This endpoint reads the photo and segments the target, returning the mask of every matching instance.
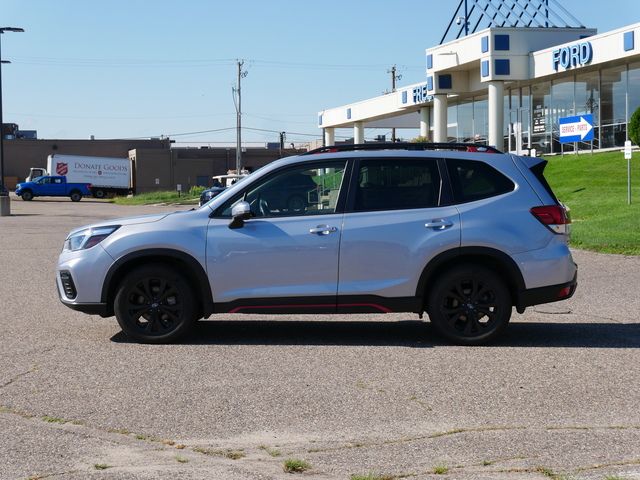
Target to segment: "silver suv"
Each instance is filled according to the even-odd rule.
[[[492,341],[507,327],[513,307],[521,314],[527,306],[570,298],[576,289],[577,269],[567,245],[570,219],[543,177],[546,160],[499,153],[493,148],[464,144],[369,144],[326,148],[272,162],[196,210],[109,221],[74,230],[68,236],[58,262],[56,280],[61,301],[70,308],[105,317],[115,315],[123,331],[134,340],[149,343],[171,342],[188,332],[198,319],[219,313],[290,314],[297,313],[345,314],[350,313],[427,312],[436,331],[454,343],[473,345]]]

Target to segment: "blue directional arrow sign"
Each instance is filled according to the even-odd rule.
[[[559,128],[560,134],[559,138],[561,143],[582,142],[590,141],[594,139],[593,119],[593,114],[585,114],[583,115],[559,118]]]

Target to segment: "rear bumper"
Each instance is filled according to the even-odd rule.
[[[541,304],[550,303],[567,299],[573,296],[577,287],[577,271],[571,281],[561,284],[530,289],[525,290],[520,292],[517,306],[518,311],[524,311],[525,307]]]

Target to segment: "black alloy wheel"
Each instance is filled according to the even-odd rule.
[[[30,201],[33,199],[33,195],[31,191],[27,190],[22,193],[22,200],[26,201]]]
[[[493,270],[480,266],[460,267],[454,268],[437,279],[428,300],[428,311],[432,324],[439,333],[456,344],[467,345],[480,345],[495,339],[506,327],[510,319],[512,306],[510,294],[503,281]]]
[[[123,331],[134,340],[144,343],[165,343],[174,341],[183,335],[191,328],[195,321],[194,297],[190,286],[184,277],[168,267],[141,267],[127,275],[119,287],[115,298],[114,309],[116,317]]]
[[[70,198],[73,202],[77,202],[81,200],[82,198],[82,194],[76,191],[75,191],[70,194]]]

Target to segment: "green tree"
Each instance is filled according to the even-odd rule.
[[[640,106],[632,115],[628,125],[629,137],[634,145],[640,145]]]

